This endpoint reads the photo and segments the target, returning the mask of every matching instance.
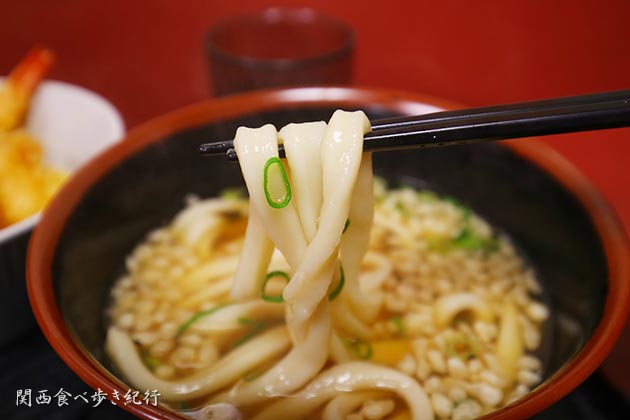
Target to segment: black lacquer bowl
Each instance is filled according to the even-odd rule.
[[[232,138],[238,125],[257,126],[270,122],[278,127],[290,122],[328,120],[334,109],[364,109],[372,119],[404,114],[419,114],[455,106],[427,97],[380,90],[328,88],[303,88],[244,94],[195,105],[157,119],[132,130],[125,141],[102,154],[73,177],[45,213],[31,240],[28,259],[28,288],[34,312],[45,335],[64,361],[88,384],[111,394],[116,389],[124,394],[129,387],[116,377],[104,354],[105,311],[113,281],[120,273],[126,256],[148,231],[168,222],[182,206],[188,193],[208,197],[229,186],[243,185],[238,167],[223,157],[199,157],[196,147],[201,143]],[[627,318],[630,295],[628,243],[620,223],[593,187],[566,161],[549,148],[534,140],[520,140],[501,144],[482,144],[375,154],[375,172],[395,184],[401,182],[425,186],[460,199],[512,237],[540,275],[553,312],[544,342],[547,360],[544,383],[516,403],[487,416],[494,419],[527,418],[566,395],[597,368],[616,340]],[[124,407],[143,418],[181,418],[176,414],[160,407],[130,404]]]

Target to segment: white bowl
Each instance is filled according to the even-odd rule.
[[[26,128],[43,146],[46,162],[56,168],[71,172],[100,152],[123,137],[125,131],[122,118],[114,106],[101,96],[82,87],[59,81],[44,81],[38,88],[33,98],[26,123]],[[0,244],[34,227],[39,218],[39,213],[0,230]],[[0,78],[0,87],[5,79]]]
[[[33,98],[26,123],[26,128],[42,145],[44,152],[44,161],[54,167],[71,173],[104,149],[121,139],[125,132],[122,118],[116,109],[104,98],[84,88],[58,81],[45,81],[38,88]],[[36,325],[28,301],[25,280],[25,270],[26,252],[31,231],[39,219],[39,213],[19,222],[0,230],[0,313],[0,347],[10,342]],[[0,87],[5,79],[0,78]]]

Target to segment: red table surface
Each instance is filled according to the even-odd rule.
[[[459,1],[455,0],[392,0],[385,2],[357,2],[333,0],[300,2],[350,22],[356,31],[355,85],[392,88],[430,94],[473,106],[630,88],[630,0],[532,0],[525,2],[518,0]],[[50,77],[87,87],[105,96],[120,110],[128,127],[187,104],[206,99],[211,95],[204,53],[204,34],[212,23],[226,15],[273,6],[296,6],[296,1],[226,0],[111,0],[104,2],[73,0],[3,0],[0,32],[0,74],[5,74],[35,44],[47,45],[56,51],[58,60]],[[575,164],[598,188],[612,205],[630,233],[630,195],[626,192],[630,177],[626,168],[630,151],[630,128],[606,131],[554,136],[544,139]],[[604,372],[630,396],[630,328],[626,330],[604,365]]]

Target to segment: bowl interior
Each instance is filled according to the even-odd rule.
[[[552,309],[552,317],[547,323],[544,344],[541,350],[546,361],[545,377],[549,378],[585,344],[599,323],[607,295],[607,266],[601,243],[588,215],[579,202],[551,176],[509,148],[493,144],[478,144],[448,148],[375,154],[375,172],[393,184],[405,183],[451,195],[469,205],[497,227],[510,235],[538,272]],[[208,139],[230,139],[239,125],[258,126],[271,121],[279,127],[290,122],[329,119],[333,108],[302,107],[223,120],[177,132],[149,146],[116,166],[89,189],[64,226],[53,262],[53,281],[57,300],[67,324],[74,333],[78,342],[103,366],[113,372],[104,353],[104,342],[107,319],[105,313],[113,281],[123,272],[125,258],[150,230],[167,223],[183,205],[189,193],[206,198],[226,187],[242,185],[239,168],[222,157],[202,158],[197,155],[197,146]],[[371,119],[392,116],[381,108],[366,109]]]

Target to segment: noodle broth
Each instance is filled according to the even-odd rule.
[[[458,201],[426,190],[418,191],[410,187],[389,188],[378,178],[374,190],[374,222],[358,281],[364,294],[376,300],[378,309],[370,321],[357,324],[340,312],[352,304],[332,306],[333,332],[330,341],[325,369],[342,363],[359,362],[387,366],[415,380],[425,390],[436,418],[471,419],[496,409],[523,396],[542,379],[542,362],[533,353],[540,347],[541,329],[549,310],[540,300],[541,289],[535,274],[515,250],[509,239],[497,233],[486,221]],[[262,375],[289,350],[289,340],[284,329],[284,303],[259,299],[237,304],[228,296],[244,240],[248,208],[247,198],[235,191],[227,191],[220,197],[201,201],[192,199],[172,223],[149,234],[127,259],[127,273],[115,284],[110,312],[112,325],[129,336],[133,343],[125,357],[138,360],[131,372],[144,369],[157,379],[152,385],[164,394],[163,383],[204,383],[221,361],[234,352],[265,354],[243,369],[247,359],[240,355],[238,373],[215,379],[213,390],[187,398],[161,399],[170,407],[197,417],[200,407],[225,414],[225,418],[238,418],[230,408],[216,402],[218,398]],[[390,391],[368,391],[343,401],[348,419],[410,419],[404,402]],[[285,283],[281,276],[272,276],[265,287],[265,296],[278,296]],[[292,274],[282,255],[275,251],[268,271]],[[271,400],[239,408],[247,419],[269,407]],[[306,417],[322,418],[323,404]],[[129,370],[123,372],[133,384],[138,385]]]

